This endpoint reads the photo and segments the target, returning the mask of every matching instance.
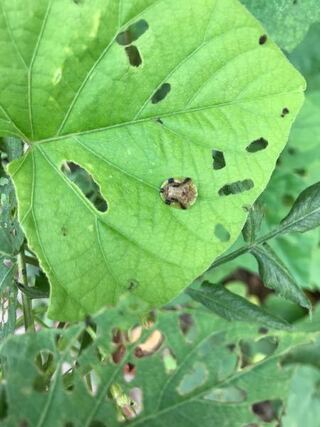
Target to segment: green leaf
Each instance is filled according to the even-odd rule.
[[[268,31],[281,48],[290,52],[303,40],[311,24],[320,21],[320,12],[318,0],[305,0],[301,1],[287,0],[269,0],[265,1],[253,0],[241,0],[248,8],[266,27]]]
[[[319,182],[304,190],[299,196],[295,202],[291,210],[287,216],[281,223],[280,229],[282,233],[297,232],[303,233],[310,230],[314,229],[320,225],[320,182]]]
[[[269,313],[262,308],[235,294],[226,289],[224,285],[213,285],[205,281],[200,290],[196,290],[191,288],[187,290],[187,293],[195,300],[201,303],[211,311],[228,320],[232,321],[236,320],[250,322],[255,322],[260,323],[271,328],[282,329],[290,329],[290,325],[282,319]]]
[[[320,75],[319,71],[320,67],[320,63],[319,52],[317,47],[320,35],[320,23],[316,23],[311,26],[309,31],[307,35],[300,45],[289,55],[290,62],[291,62],[299,69],[306,79],[308,84],[308,92],[312,91],[319,90],[320,86]]]
[[[247,220],[244,227],[242,231],[243,237],[246,242],[251,243],[255,241],[258,236],[258,234],[260,230],[262,221],[264,216],[264,212],[261,205],[259,203],[255,203],[252,207],[249,208],[249,214]]]
[[[259,422],[257,416],[252,412],[251,405],[264,400],[286,399],[292,370],[282,368],[280,361],[291,349],[300,344],[307,343],[315,337],[315,333],[297,332],[273,332],[269,335],[258,333],[256,325],[234,322],[227,322],[203,310],[168,311],[159,313],[152,329],[144,330],[139,341],[132,343],[124,340],[125,355],[117,365],[111,361],[111,353],[115,352],[119,345],[111,342],[112,330],[127,327],[137,321],[126,307],[109,310],[90,320],[91,327],[76,325],[70,329],[46,330],[37,333],[9,338],[1,347],[1,354],[6,360],[7,375],[6,388],[8,407],[8,417],[2,421],[4,427],[18,425],[23,421],[31,426],[50,427],[72,425],[76,427],[101,426],[107,422],[108,427],[123,426],[117,419],[117,399],[111,398],[110,389],[112,384],[126,396],[130,396],[138,402],[139,394],[143,399],[137,407],[138,415],[127,424],[134,426],[160,427],[170,425],[192,427],[196,424],[205,427],[228,425],[233,426]],[[268,347],[265,353],[259,355],[259,361],[251,362],[246,366],[241,365],[244,350],[241,344],[243,340],[255,344],[258,348]],[[163,337],[161,343],[147,356],[141,357],[143,345],[155,333]],[[123,377],[124,368],[129,362],[136,372],[130,382],[126,382]],[[78,354],[79,338],[89,331],[91,338],[87,346]],[[94,393],[88,391],[89,374],[95,385]],[[124,320],[122,313],[124,309],[127,313]]]
[[[292,276],[280,259],[276,255],[268,244],[264,244],[263,246],[254,246],[251,250],[257,261],[259,266],[259,270],[261,278],[267,287],[274,290],[282,296],[310,310],[311,308],[311,304],[297,284]]]
[[[17,219],[15,194],[12,182],[8,177],[0,175],[0,254],[6,255],[10,256],[16,254],[21,246],[24,237]]]
[[[314,427],[317,423],[320,417],[319,385],[320,379],[320,370],[306,366],[299,366],[296,370],[291,381],[289,395],[286,408],[285,415],[283,416],[281,425],[284,427],[290,427],[295,426]]]
[[[263,27],[235,0],[177,0],[135,0],[128,2],[97,0],[93,2],[65,0],[33,2],[3,0],[0,26],[2,34],[0,76],[1,134],[19,134],[30,146],[23,159],[11,163],[9,169],[18,194],[19,216],[31,248],[37,255],[51,283],[50,318],[76,320],[108,303],[115,303],[121,294],[129,289],[152,306],[168,302],[205,270],[236,239],[247,217],[243,207],[251,205],[265,187],[303,101],[304,81],[270,40],[263,40]],[[92,175],[108,205],[107,213],[100,213],[60,169],[66,161],[76,163]],[[198,197],[191,209],[181,210],[165,204],[159,194],[160,188],[170,178],[190,178],[197,188]],[[246,147],[262,138],[268,141],[268,146],[259,152],[249,152]],[[213,155],[218,151],[223,154],[225,167],[215,170]],[[134,41],[130,46],[124,46],[125,40]]]

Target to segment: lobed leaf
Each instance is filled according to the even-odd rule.
[[[267,243],[262,246],[254,246],[251,251],[258,263],[260,276],[262,280],[267,287],[276,291],[280,295],[310,310],[311,308],[311,304],[285,266]]]
[[[0,349],[1,357],[6,359],[7,379],[5,386],[5,393],[8,406],[7,416],[2,419],[3,427],[24,424],[40,427],[68,426],[81,427],[105,426],[112,427],[124,425],[117,418],[117,399],[109,393],[113,384],[127,396],[135,396],[138,412],[126,424],[134,426],[162,427],[171,424],[188,427],[200,424],[204,426],[222,425],[227,421],[229,425],[244,425],[258,422],[259,418],[252,410],[252,405],[265,400],[285,399],[288,391],[292,370],[281,367],[280,360],[292,349],[301,344],[310,342],[317,334],[302,332],[258,332],[255,325],[224,321],[201,309],[160,312],[152,329],[145,330],[138,341],[114,340],[112,331],[120,329],[124,331],[137,320],[125,305],[117,309],[111,309],[90,320],[90,325],[79,324],[69,329],[44,330],[36,334],[29,334],[8,338]],[[242,364],[245,353],[244,342],[253,343],[261,349],[247,365]],[[155,333],[162,337],[161,342],[150,354],[144,354],[142,349]],[[122,357],[115,364],[113,356],[121,344],[123,346]],[[90,327],[91,331],[86,346],[79,346]],[[129,365],[134,374],[125,381],[124,374]],[[136,335],[132,330],[128,337]],[[127,313],[123,319],[123,309]]]
[[[250,302],[246,299],[230,291],[223,285],[213,285],[206,281],[202,286],[200,290],[190,288],[186,291],[194,300],[202,304],[211,311],[224,318],[231,321],[238,321],[255,322],[260,323],[268,327],[278,329],[290,329],[290,325],[284,320],[279,317],[270,314],[262,308]]]
[[[294,232],[298,232],[303,233],[310,230],[314,229],[320,225],[320,181],[304,190],[299,196],[295,202],[291,210],[287,216],[281,223],[281,227],[280,229],[282,233]]]

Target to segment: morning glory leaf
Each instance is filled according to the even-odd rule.
[[[188,0],[76,1],[70,0],[16,1],[2,0],[0,11],[1,52],[0,77],[0,134],[20,136],[29,147],[22,158],[10,164],[9,171],[17,191],[19,218],[27,237],[29,246],[37,256],[51,283],[49,316],[54,319],[77,320],[107,304],[114,304],[123,293],[130,291],[152,306],[164,304],[177,295],[234,242],[245,223],[247,212],[243,207],[252,205],[267,184],[278,156],[287,141],[290,128],[303,102],[304,81],[266,34],[261,26],[237,0]],[[104,210],[99,210],[70,178],[67,170],[78,166],[91,176],[103,199]]]

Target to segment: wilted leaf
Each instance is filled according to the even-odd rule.
[[[262,280],[267,287],[276,291],[280,295],[310,310],[311,309],[311,305],[301,289],[282,262],[273,251],[269,245],[265,244],[262,246],[254,246],[251,251],[257,260],[260,274]]]
[[[1,134],[17,134],[29,144],[29,149],[22,159],[11,164],[9,170],[17,189],[20,219],[30,244],[51,282],[50,314],[52,318],[75,320],[110,303],[115,303],[121,294],[130,290],[153,306],[167,302],[204,271],[237,237],[246,219],[243,206],[251,205],[264,188],[287,139],[290,127],[303,101],[304,81],[265,35],[264,28],[235,0],[176,0],[155,0],[120,2],[114,0],[74,1],[70,0],[16,1],[3,0],[0,21],[2,62],[0,68]],[[65,161],[77,164],[89,173],[99,186],[108,208],[106,213],[99,212],[63,171]],[[159,195],[161,186],[171,177],[179,179],[190,177],[197,190],[193,195],[194,206],[185,210],[167,206]],[[246,147],[262,138],[269,143],[262,151],[249,152]],[[223,154],[225,166],[215,170],[213,155],[218,151]]]
[[[207,282],[201,287],[200,291],[191,288],[186,291],[192,298],[205,306],[211,311],[228,320],[232,321],[239,320],[237,321],[255,322],[263,324],[271,328],[282,329],[290,329],[289,324],[284,320],[267,312],[262,308],[235,294],[226,289],[224,285],[213,285]]]

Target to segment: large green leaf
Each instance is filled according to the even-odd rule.
[[[290,127],[303,101],[304,80],[290,65],[278,49],[264,34],[263,27],[235,0],[180,0],[88,1],[44,0],[40,2],[2,0],[0,9],[1,53],[0,77],[2,133],[19,134],[30,146],[22,159],[11,164],[9,170],[17,189],[20,219],[31,247],[38,256],[52,284],[50,312],[51,318],[78,319],[108,303],[114,303],[128,288],[151,305],[162,304],[173,298],[235,240],[245,221],[246,213],[242,206],[252,204],[266,185],[279,155],[287,139]],[[64,161],[73,161],[92,174],[108,204],[107,213],[98,212],[60,170]],[[191,177],[198,190],[198,200],[189,210],[176,209],[165,204],[159,195],[160,186],[170,177]],[[263,151],[253,152],[248,147],[262,139],[268,143]]]
[[[265,1],[261,0],[241,0],[256,17],[261,20],[276,42],[284,49],[290,52],[303,40],[311,24],[320,21],[320,10],[318,0],[269,0]]]
[[[292,370],[281,366],[280,361],[292,349],[300,344],[309,342],[317,335],[312,332],[268,332],[265,328],[259,329],[256,325],[224,321],[201,309],[158,313],[156,322],[152,329],[144,331],[139,341],[132,343],[123,338],[122,344],[111,342],[112,331],[117,327],[125,328],[136,319],[128,310],[128,305],[110,310],[89,321],[91,327],[84,332],[86,326],[79,324],[70,329],[49,330],[10,338],[1,346],[0,354],[6,359],[7,379],[5,386],[8,406],[7,417],[2,420],[4,426],[19,425],[23,422],[31,426],[44,427],[72,426],[79,427],[107,426],[111,427],[124,425],[116,420],[115,401],[110,399],[110,385],[118,384],[125,394],[142,397],[141,413],[127,424],[151,427],[164,427],[170,425],[189,427],[196,425],[209,426],[242,426],[260,421],[250,408],[254,404],[265,400],[286,399]],[[146,340],[156,334],[161,338],[150,353],[145,352]],[[122,346],[122,360],[117,365],[112,361],[111,353],[115,354],[118,345]],[[125,366],[130,368],[134,375],[124,380]],[[86,345],[78,345],[83,341],[86,335]],[[133,338],[137,333],[130,332],[129,336]],[[251,350],[249,355],[246,349],[248,345]],[[124,318],[123,309],[127,314]]]

